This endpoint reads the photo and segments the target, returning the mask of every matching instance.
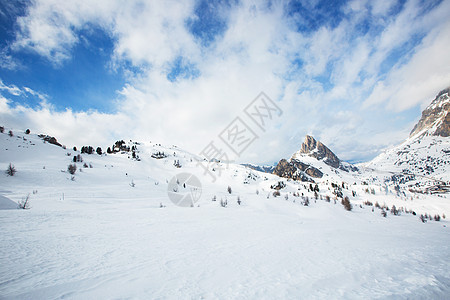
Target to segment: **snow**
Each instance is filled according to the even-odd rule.
[[[4,196],[0,195],[0,210],[15,209],[19,208],[18,207],[18,203],[15,202]],[[0,193],[4,192],[5,191],[0,191]]]
[[[447,219],[423,223],[411,214],[381,216],[379,209],[358,205],[367,200],[401,204],[406,200],[388,189],[388,193],[381,193],[383,185],[375,181],[369,183],[368,188],[376,188],[376,195],[363,193],[364,174],[335,173],[318,182],[321,196],[332,195],[328,181],[345,180],[350,187],[342,192],[350,196],[353,188],[359,195],[351,199],[354,209],[348,213],[339,202],[314,201],[313,194],[301,183],[231,164],[214,183],[197,163],[195,156],[179,148],[160,146],[154,143],[137,144],[140,161],[132,160],[129,153],[102,156],[82,154],[83,160],[94,168],[83,168],[83,163],[77,163],[78,169],[73,180],[66,168],[78,152],[43,143],[36,135],[10,137],[0,133],[0,169],[5,170],[10,162],[18,169],[15,176],[0,175],[0,204],[6,197],[16,202],[30,194],[31,210],[0,210],[0,299],[59,299],[63,298],[94,299],[102,298],[203,299],[346,298],[420,298],[441,299],[450,294],[449,256],[450,252],[450,235]],[[168,183],[174,175],[184,172],[192,173],[200,179],[203,189],[201,198],[195,207],[179,207],[170,202],[167,193]],[[408,207],[432,213],[450,214],[448,198],[429,195],[408,202]],[[283,180],[287,185],[277,198],[269,186]],[[294,192],[303,193],[310,198],[310,206],[304,206]],[[152,159],[151,154],[160,151],[169,155],[166,159]],[[229,200],[226,208],[220,207],[220,198]],[[181,168],[173,166],[173,159],[180,160]],[[232,186],[232,193],[228,195],[227,186]],[[238,195],[242,201],[240,206],[237,202]],[[322,162],[322,169],[330,167]],[[352,187],[353,180],[359,181]]]

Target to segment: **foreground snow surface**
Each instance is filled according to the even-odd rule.
[[[173,148],[164,150],[182,161],[183,168],[178,169],[173,166],[174,157],[158,160],[149,157],[159,146],[139,146],[142,161],[129,160],[127,153],[104,156],[83,155],[85,162],[93,167],[83,168],[80,162],[74,180],[66,170],[76,152],[46,144],[31,135],[25,139],[0,135],[0,168],[4,171],[11,161],[18,170],[14,177],[0,176],[0,241],[0,299],[7,299],[237,299],[390,299],[447,299],[450,294],[450,236],[448,219],[423,223],[411,214],[381,217],[379,209],[357,205],[367,198],[371,200],[402,201],[391,195],[362,195],[352,199],[354,211],[346,212],[341,204],[314,199],[300,183],[290,181],[280,197],[273,198],[270,186],[280,180],[277,176],[250,171],[236,164],[213,184],[186,152]],[[173,205],[167,197],[167,182],[178,172],[191,172],[200,178],[203,186],[202,198],[194,207],[184,208]],[[436,206],[436,212],[449,212],[448,198],[429,198],[408,201],[409,206],[420,200],[419,208],[426,205],[426,211]],[[29,194],[31,206],[29,210],[5,209]],[[300,205],[301,198],[292,196],[295,190],[310,196],[310,206]],[[323,196],[330,194],[324,182],[320,186]],[[220,198],[228,199],[228,208],[220,207]],[[227,185],[232,186],[232,195],[227,193]],[[242,201],[241,205],[236,204],[238,195]],[[211,201],[213,195],[217,195],[217,201]]]
[[[449,228],[442,222],[419,223],[411,216],[381,218],[378,214],[360,210],[349,213],[333,204],[318,202],[309,207],[298,206],[283,200],[249,200],[243,206],[180,208],[176,207],[156,208],[143,199],[125,199],[121,201],[102,199],[89,200],[89,204],[81,199],[68,204],[58,202],[47,208],[34,208],[30,210],[0,210],[0,229],[2,233],[0,252],[0,298],[38,299],[71,298],[152,298],[195,299],[237,298],[244,299],[303,298],[412,298],[443,299],[450,294]]]

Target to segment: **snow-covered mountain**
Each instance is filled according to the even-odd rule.
[[[246,164],[241,164],[244,166],[254,170],[266,173],[273,173],[274,170],[276,166],[274,165],[257,165],[249,163],[244,163]]]
[[[316,298],[445,298],[450,292],[449,262],[447,258],[450,248],[448,220],[444,217],[450,215],[449,194],[418,193],[395,181],[384,181],[394,175],[388,172],[382,174],[367,168],[358,171],[351,165],[341,161],[324,145],[310,137],[306,138],[305,145],[286,162],[292,167],[292,175],[283,177],[255,170],[254,166],[221,163],[216,160],[209,161],[175,146],[166,146],[154,142],[118,141],[106,150],[88,146],[76,148],[62,146],[55,137],[34,134],[27,131],[2,127],[0,131],[0,170],[14,169],[13,177],[5,173],[0,174],[0,298],[29,299],[92,298],[229,298],[233,299]],[[172,195],[192,196],[189,207],[180,207]],[[28,200],[29,209],[13,209]],[[184,178],[197,178],[199,184],[194,185]],[[309,182],[298,181],[301,175]],[[276,168],[283,168],[281,161]]]
[[[317,141],[311,136],[307,135],[299,151],[295,152],[289,160],[284,159],[280,160],[273,173],[281,177],[289,178],[302,181],[314,182],[324,177],[328,177],[333,178],[338,181],[342,181],[341,172],[351,173],[358,172],[358,169],[349,163],[341,161],[330,149],[319,141]],[[344,177],[348,177],[346,174]]]
[[[416,124],[411,132],[410,137],[426,135],[446,137],[450,136],[450,86],[449,88],[442,90],[431,103],[422,113],[422,116],[418,123]]]
[[[409,137],[402,144],[388,149],[368,163],[363,164],[367,171],[371,170],[379,172],[389,172],[396,175],[401,181],[412,189],[416,189],[422,192],[443,192],[450,191],[449,183],[450,179],[450,99],[449,95],[450,89],[445,89],[439,93],[431,103],[423,112],[420,120],[414,127]]]

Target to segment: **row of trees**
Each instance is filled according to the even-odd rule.
[[[83,146],[81,149],[81,153],[84,154],[92,154],[94,153],[94,148],[91,146]],[[97,149],[95,151],[98,155],[102,155],[103,151],[102,151],[101,147],[97,147]],[[75,146],[74,148],[73,148],[75,152],[77,150]]]

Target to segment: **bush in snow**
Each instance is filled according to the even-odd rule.
[[[133,180],[132,180],[130,184],[131,187],[135,187],[135,184]]]
[[[222,208],[223,206],[224,208],[227,207],[227,199],[225,199],[225,202],[222,198],[220,202]]]
[[[238,205],[242,204],[241,203],[240,197],[238,195],[237,200]]]
[[[271,189],[280,190],[286,187],[286,183],[284,181],[280,181],[275,185],[271,185],[270,187]]]
[[[70,164],[69,163],[68,170],[71,175],[74,175],[77,169],[76,165],[74,164]]]
[[[0,126],[0,133],[4,133],[4,127],[2,126]]]
[[[19,208],[22,209],[29,209],[30,207],[30,201],[29,203],[30,194],[29,194],[24,198],[22,198],[22,200],[18,202]]]
[[[6,171],[6,174],[9,176],[14,176],[17,171],[16,170],[14,166],[10,163]]]
[[[427,222],[426,217],[422,214],[421,214],[419,219],[423,222],[421,223],[423,223]]]
[[[275,197],[280,196],[280,192],[281,191],[277,190],[273,192],[273,196]]]
[[[325,201],[328,202],[332,201],[331,200],[330,196],[328,195],[325,196]]]
[[[397,209],[395,205],[393,205],[391,209],[391,214],[396,215],[400,215],[400,213],[398,209]]]
[[[212,201],[216,201],[216,197],[215,194],[212,198]]]
[[[227,190],[230,195],[232,192],[232,190],[230,186],[229,187],[228,185]]]
[[[385,210],[383,209],[382,208],[381,214],[383,217],[387,217],[387,214]]]
[[[310,202],[309,203],[309,198],[307,197],[306,196],[303,200],[302,204],[305,206],[309,206]]]
[[[434,216],[434,220],[436,221],[440,221],[440,214],[439,216],[438,214]]]
[[[8,134],[10,137],[13,137],[13,132],[10,130]]]
[[[346,196],[342,199],[341,203],[347,211],[351,211],[352,210],[352,206],[349,200],[349,198],[350,197]]]
[[[30,129],[26,129],[25,134],[30,134]]]
[[[97,147],[96,151],[98,155],[102,155],[102,151],[101,147]]]

